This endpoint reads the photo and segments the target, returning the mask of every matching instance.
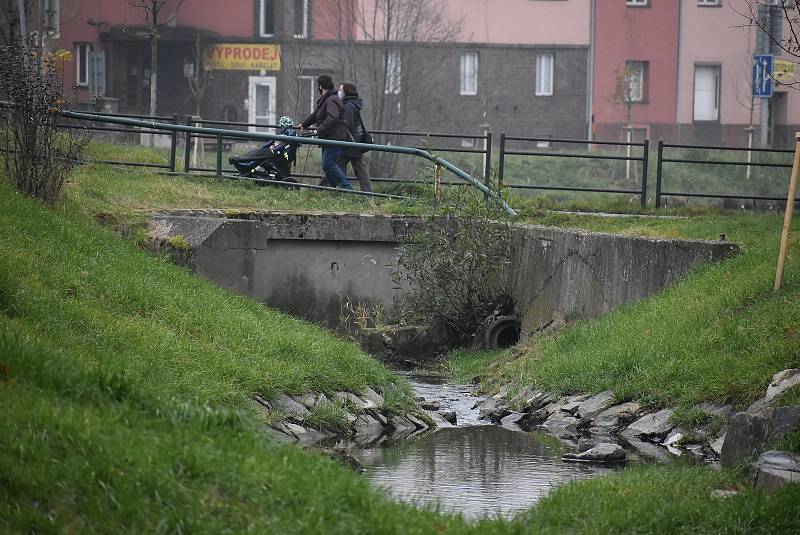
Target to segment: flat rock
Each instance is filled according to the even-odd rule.
[[[374,418],[379,421],[382,425],[387,426],[388,424],[388,418],[383,414],[379,411],[375,410],[369,411],[369,413],[373,418]]]
[[[754,457],[765,448],[767,443],[771,441],[771,426],[769,417],[759,414],[752,414],[748,412],[741,412],[734,415],[728,426],[720,454],[720,461],[723,466],[732,466]]]
[[[557,436],[569,438],[578,436],[578,432],[577,429],[579,421],[578,419],[568,413],[560,411],[551,415],[542,425],[547,431]]]
[[[383,424],[368,414],[361,414],[352,425],[356,441],[362,444],[372,442],[383,434],[384,428]]]
[[[765,399],[768,403],[772,401],[794,386],[800,384],[800,369],[786,369],[774,375],[767,389]]]
[[[428,416],[435,424],[437,429],[446,428],[451,428],[455,426],[443,417],[439,412],[433,411],[425,411]]]
[[[763,411],[756,413],[737,413],[729,424],[722,450],[721,460],[724,465],[732,465],[743,461],[750,460],[763,451],[772,443],[781,439],[800,425],[800,407],[769,407]]]
[[[282,430],[275,427],[269,425],[265,425],[264,429],[267,435],[274,440],[281,443],[292,443],[297,441],[296,437]]]
[[[430,427],[427,422],[426,422],[420,418],[413,414],[410,413],[405,416],[413,425],[414,423],[415,428],[419,430],[426,430]]]
[[[528,412],[535,411],[554,401],[553,396],[546,392],[532,387],[527,387],[514,398],[519,403],[522,412]]]
[[[771,450],[761,454],[756,462],[751,465],[751,476],[754,487],[768,492],[776,490],[790,483],[800,483],[800,455],[775,450]]]
[[[416,430],[416,425],[407,418],[401,415],[394,415],[389,418],[389,427],[393,430],[394,434],[403,434],[405,431],[407,435]]]
[[[485,400],[479,405],[479,419],[488,419],[494,422],[498,422],[512,410],[508,409],[505,399],[492,397]]]
[[[435,411],[439,409],[440,407],[440,402],[433,400],[425,400],[427,401],[423,401],[420,405],[422,409],[429,411]]]
[[[365,387],[360,393],[362,398],[366,399],[372,403],[377,407],[383,407],[384,403],[384,397],[380,394],[370,387]]]
[[[620,445],[612,443],[602,443],[596,445],[585,451],[578,453],[568,453],[562,456],[562,460],[570,462],[585,462],[610,463],[623,462],[627,460],[627,454],[624,449]]]
[[[655,413],[643,416],[628,426],[621,434],[626,437],[648,438],[660,440],[666,436],[673,427],[669,420],[674,411],[671,409],[664,409]]]
[[[514,412],[506,416],[501,420],[500,425],[505,428],[511,430],[515,431],[519,431],[523,429],[516,423],[523,418],[527,417],[527,413],[518,412]]]
[[[711,449],[717,456],[721,455],[723,445],[726,437],[725,432],[721,436],[709,444]]]
[[[333,394],[333,400],[354,411],[359,412],[369,408],[377,408],[373,403],[369,403],[369,406],[359,397],[351,392],[337,392]]]
[[[312,392],[308,392],[303,394],[290,396],[293,400],[301,404],[307,408],[307,409],[311,409],[316,404],[316,400],[317,396]]]
[[[454,426],[457,425],[457,415],[455,410],[439,410],[438,413],[444,419],[450,423]]]
[[[533,412],[525,412],[523,417],[515,422],[523,431],[531,431],[545,422],[550,415],[541,409]]]
[[[582,419],[585,418],[592,418],[601,412],[612,406],[614,400],[614,396],[613,392],[607,390],[589,398],[579,404],[575,416]]]
[[[605,427],[613,429],[617,429],[621,426],[633,421],[641,409],[641,404],[634,402],[627,402],[622,404],[609,407],[596,415],[593,421],[593,427]]]
[[[301,419],[308,415],[309,411],[304,405],[283,394],[279,394],[271,400],[273,408],[282,412],[288,416],[292,416]]]

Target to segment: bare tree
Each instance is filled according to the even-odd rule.
[[[150,75],[149,79],[150,87],[150,101],[149,114],[155,117],[157,105],[157,55],[160,29],[173,22],[178,11],[179,11],[184,0],[177,0],[177,4],[174,9],[175,12],[165,20],[162,18],[162,12],[167,6],[170,0],[128,0],[128,3],[131,7],[141,9],[144,15],[147,26],[147,30],[144,35],[137,35],[137,37],[145,37],[149,39],[150,45]],[[150,140],[151,147],[154,143],[154,139],[151,135]]]
[[[796,64],[800,62],[800,0],[745,0],[746,8],[742,11],[737,11],[748,21],[744,26],[756,28],[758,35],[763,41],[757,52],[762,53],[785,54],[790,60]],[[800,81],[796,80],[789,82],[776,79],[777,84],[800,90]]]
[[[304,39],[293,37],[284,43],[281,49],[281,63],[287,65],[288,75],[288,83],[284,84],[288,102],[292,102],[292,117],[297,122],[305,118],[310,113],[306,103],[303,99],[305,95],[303,88],[304,78],[307,74],[310,64],[309,60],[312,54],[312,49]],[[314,91],[312,87],[310,98],[314,98]]]
[[[342,76],[355,82],[366,101],[365,107],[367,126],[374,130],[404,130],[416,120],[437,110],[436,102],[442,98],[441,77],[434,74],[449,53],[439,45],[455,41],[461,30],[461,21],[453,18],[444,3],[439,0],[371,0],[367,1],[337,0],[328,3],[328,20],[334,27],[327,30],[338,37],[338,68]],[[372,157],[373,172],[392,173],[396,165],[396,156],[386,153],[375,153]],[[384,142],[395,143],[399,140],[393,136],[384,136]]]
[[[610,98],[611,102],[624,106],[626,111],[626,124],[625,129],[627,148],[627,157],[631,158],[632,128],[632,107],[635,102],[641,101],[642,94],[643,90],[641,72],[638,76],[630,65],[626,64],[621,71],[616,70],[615,89]],[[629,158],[626,162],[626,180],[630,180],[631,176],[631,161]]]

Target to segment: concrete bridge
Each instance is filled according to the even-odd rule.
[[[180,211],[155,215],[150,222],[151,237],[165,239],[181,236],[190,244],[189,265],[194,271],[226,288],[296,316],[338,329],[345,302],[379,304],[391,311],[402,299],[403,289],[392,281],[391,273],[398,254],[397,245],[411,235],[418,221],[415,217],[326,213],[310,214],[262,212]],[[531,225],[515,225],[512,232],[513,251],[507,286],[517,304],[517,329],[521,323],[521,339],[531,336],[559,318],[588,318],[598,316],[620,305],[643,299],[669,286],[699,262],[719,261],[739,252],[735,244],[722,241],[671,240],[589,232]]]

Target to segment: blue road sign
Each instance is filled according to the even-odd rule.
[[[752,95],[755,97],[771,97],[773,93],[773,55],[753,55],[752,78]]]

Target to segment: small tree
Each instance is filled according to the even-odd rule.
[[[782,53],[795,63],[800,62],[800,0],[746,0],[746,10],[740,13],[747,21],[746,26],[756,28],[759,34],[765,41],[758,53]],[[796,80],[792,82],[777,82],[782,85],[800,89],[800,81]]]
[[[170,0],[128,0],[128,4],[132,7],[142,9],[147,25],[147,32],[142,36],[149,39],[150,47],[150,75],[149,79],[150,87],[150,101],[149,114],[155,117],[157,106],[157,65],[159,33],[163,27],[173,22],[175,17],[181,6],[184,0],[177,0],[177,4],[175,8],[175,14],[164,21],[161,16],[163,11]],[[150,144],[153,145],[155,141],[153,136],[150,136]]]
[[[615,88],[614,92],[611,96],[611,102],[625,106],[626,112],[626,143],[632,143],[632,107],[641,93],[641,79],[634,72],[630,65],[626,64],[621,71],[616,70]],[[631,176],[631,161],[629,158],[626,162],[626,180],[630,180]],[[626,150],[627,157],[631,158],[631,145],[627,145]]]
[[[32,41],[28,41],[25,48],[20,44],[0,47],[0,98],[11,103],[4,118],[2,144],[5,155],[2,159],[2,168],[5,176],[17,189],[50,205],[58,200],[63,186],[70,171],[80,160],[88,142],[88,135],[84,129],[66,129],[59,112],[63,101],[63,80],[62,75],[63,61],[70,52],[64,52],[62,56],[47,54]]]
[[[404,295],[407,306],[406,320],[444,327],[450,341],[462,343],[472,340],[480,331],[485,319],[492,315],[498,316],[513,314],[514,302],[506,288],[508,268],[511,256],[511,224],[489,203],[485,202],[482,194],[469,187],[452,187],[445,190],[439,200],[422,219],[420,226],[406,243],[402,244],[394,276],[396,283],[405,283],[411,289]]]

